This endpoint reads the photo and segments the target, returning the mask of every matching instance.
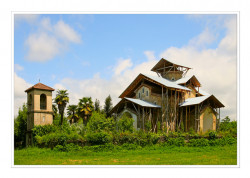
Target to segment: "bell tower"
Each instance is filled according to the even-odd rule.
[[[156,72],[158,76],[160,75],[162,77],[169,80],[174,81],[179,80],[181,78],[185,77],[185,76],[189,69],[191,69],[191,68],[176,64],[169,61],[163,58],[150,70]]]
[[[27,105],[28,109],[27,124],[26,145],[33,145],[32,130],[36,125],[41,125],[52,124],[53,122],[52,98],[52,91],[54,91],[54,89],[39,82],[26,90],[25,91],[27,94]]]

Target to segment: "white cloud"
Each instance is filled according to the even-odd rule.
[[[148,59],[149,61],[153,61],[156,60],[155,56],[153,51],[145,51],[144,53]]]
[[[118,75],[122,73],[123,71],[127,69],[133,65],[131,61],[131,59],[127,59],[123,60],[124,59],[119,59],[118,64],[115,66],[114,71],[116,75]]]
[[[14,74],[14,115],[17,116],[19,108],[23,106],[21,105],[26,102],[26,95],[25,90],[33,85],[30,85],[32,84],[27,83],[24,79],[20,77],[15,73]]]
[[[20,64],[15,64],[14,66],[14,70],[15,72],[24,70],[23,66],[19,65]]]
[[[59,36],[61,38],[67,41],[69,41],[75,43],[79,43],[81,42],[81,38],[80,35],[75,32],[73,28],[72,28],[67,24],[65,24],[61,19],[60,22],[59,20],[55,26],[54,25],[55,33],[55,34]]]
[[[38,14],[15,14],[14,17],[15,24],[18,23],[23,22],[32,23],[36,22],[39,16]]]
[[[46,33],[39,33],[37,34],[31,34],[25,42],[25,44],[28,48],[28,53],[27,58],[29,61],[33,61],[42,62],[47,61],[52,59],[59,53],[61,46],[61,45],[58,41],[54,36],[51,36]]]
[[[30,61],[41,62],[47,61],[52,59],[59,54],[63,53],[70,43],[80,43],[81,41],[81,36],[71,27],[63,21],[62,20],[58,21],[55,25],[51,25],[50,18],[43,18],[38,24],[38,31],[29,35],[25,42],[25,46],[27,47],[28,51],[27,56],[26,54],[26,59]]]

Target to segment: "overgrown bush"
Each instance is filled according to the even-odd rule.
[[[200,147],[209,146],[209,140],[204,138],[200,138],[202,139],[193,139],[189,140],[188,146],[196,147]]]
[[[133,124],[134,121],[133,118],[129,117],[125,114],[119,119],[118,124],[118,130],[121,132],[127,132],[125,131],[129,132],[133,132],[134,129]]]
[[[106,132],[102,131],[100,132],[91,132],[86,134],[86,140],[89,144],[94,145],[102,145],[108,143],[110,143],[112,140],[112,135],[111,135]]]
[[[87,132],[101,132],[99,131],[111,132],[115,130],[116,123],[115,122],[113,118],[107,118],[106,119],[105,114],[98,112],[93,112],[87,124]]]

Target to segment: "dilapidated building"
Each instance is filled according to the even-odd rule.
[[[151,76],[144,74],[139,74],[129,86],[124,90],[120,96],[121,100],[110,112],[119,118],[121,116],[125,113],[129,114],[134,120],[134,127],[138,129],[145,129],[145,124],[146,122],[151,124],[151,131],[156,132],[160,122],[160,126],[168,131],[175,131],[182,128],[186,131],[192,129],[197,132],[201,132],[203,133],[209,130],[216,130],[217,118],[220,118],[220,108],[225,107],[216,97],[201,90],[201,85],[197,78],[194,75],[190,77],[186,77],[186,73],[192,68],[173,63],[163,58],[150,70],[157,73],[157,76]]]

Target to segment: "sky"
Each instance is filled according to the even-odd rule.
[[[83,97],[92,97],[93,101],[98,98],[103,106],[106,96],[111,95],[114,106],[120,100],[118,97],[139,73],[154,75],[150,70],[162,57],[173,62],[192,68],[187,75],[195,75],[202,85],[202,89],[208,93],[215,95],[225,106],[221,111],[221,119],[228,115],[232,120],[236,120],[237,96],[237,16],[232,14],[224,15],[174,14],[72,14],[15,14],[14,20],[14,111],[16,116],[19,109],[26,100],[25,89],[39,82],[57,89],[68,89],[71,104],[77,104],[79,99]],[[54,97],[56,92],[52,92]]]

